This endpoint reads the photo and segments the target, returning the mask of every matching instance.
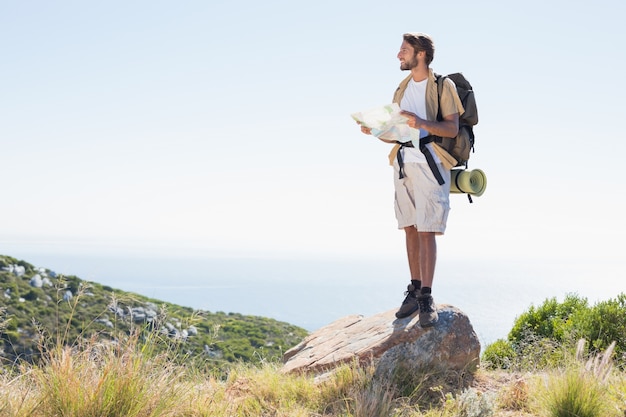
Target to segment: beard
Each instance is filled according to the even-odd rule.
[[[416,67],[417,67],[418,63],[418,61],[415,56],[413,56],[410,61],[406,61],[402,63],[401,62],[400,68],[402,71],[411,70]]]

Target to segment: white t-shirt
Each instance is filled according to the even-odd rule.
[[[426,105],[426,90],[428,78],[416,83],[412,78],[409,82],[400,103],[400,108],[413,113],[423,119],[427,120]],[[403,148],[401,151],[404,162],[423,163],[427,163],[425,156],[418,148]],[[432,148],[432,144],[425,145],[431,150],[436,163],[441,162]],[[428,131],[420,129],[420,138],[430,135]]]

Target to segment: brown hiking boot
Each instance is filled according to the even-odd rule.
[[[417,299],[418,295],[418,291],[413,284],[408,284],[407,290],[404,294],[405,298],[399,310],[394,315],[399,319],[411,316],[414,313],[419,310],[419,307]]]
[[[438,320],[438,316],[434,302],[433,297],[429,294],[419,294],[416,300],[419,307],[419,322],[421,327],[430,327],[434,325]]]

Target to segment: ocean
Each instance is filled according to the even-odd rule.
[[[399,307],[408,281],[406,260],[341,259],[288,259],[186,258],[182,257],[30,253],[22,254],[3,253],[62,274],[75,275],[82,279],[199,310],[263,316],[297,325],[311,332],[344,316],[356,314],[368,316]],[[594,275],[594,265],[571,261],[532,261],[519,262],[488,260],[455,260],[439,259],[433,291],[436,304],[452,304],[467,314],[483,347],[507,335],[517,317],[532,305],[539,306],[545,299],[555,297],[560,301],[570,292],[586,297],[590,303],[615,297],[626,290],[618,285],[617,274]]]

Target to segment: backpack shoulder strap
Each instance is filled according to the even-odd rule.
[[[437,95],[438,99],[437,106],[437,121],[441,121],[442,119],[440,103],[442,91],[443,89],[443,83],[445,82],[446,76],[438,75],[440,74],[435,74],[438,94]]]

